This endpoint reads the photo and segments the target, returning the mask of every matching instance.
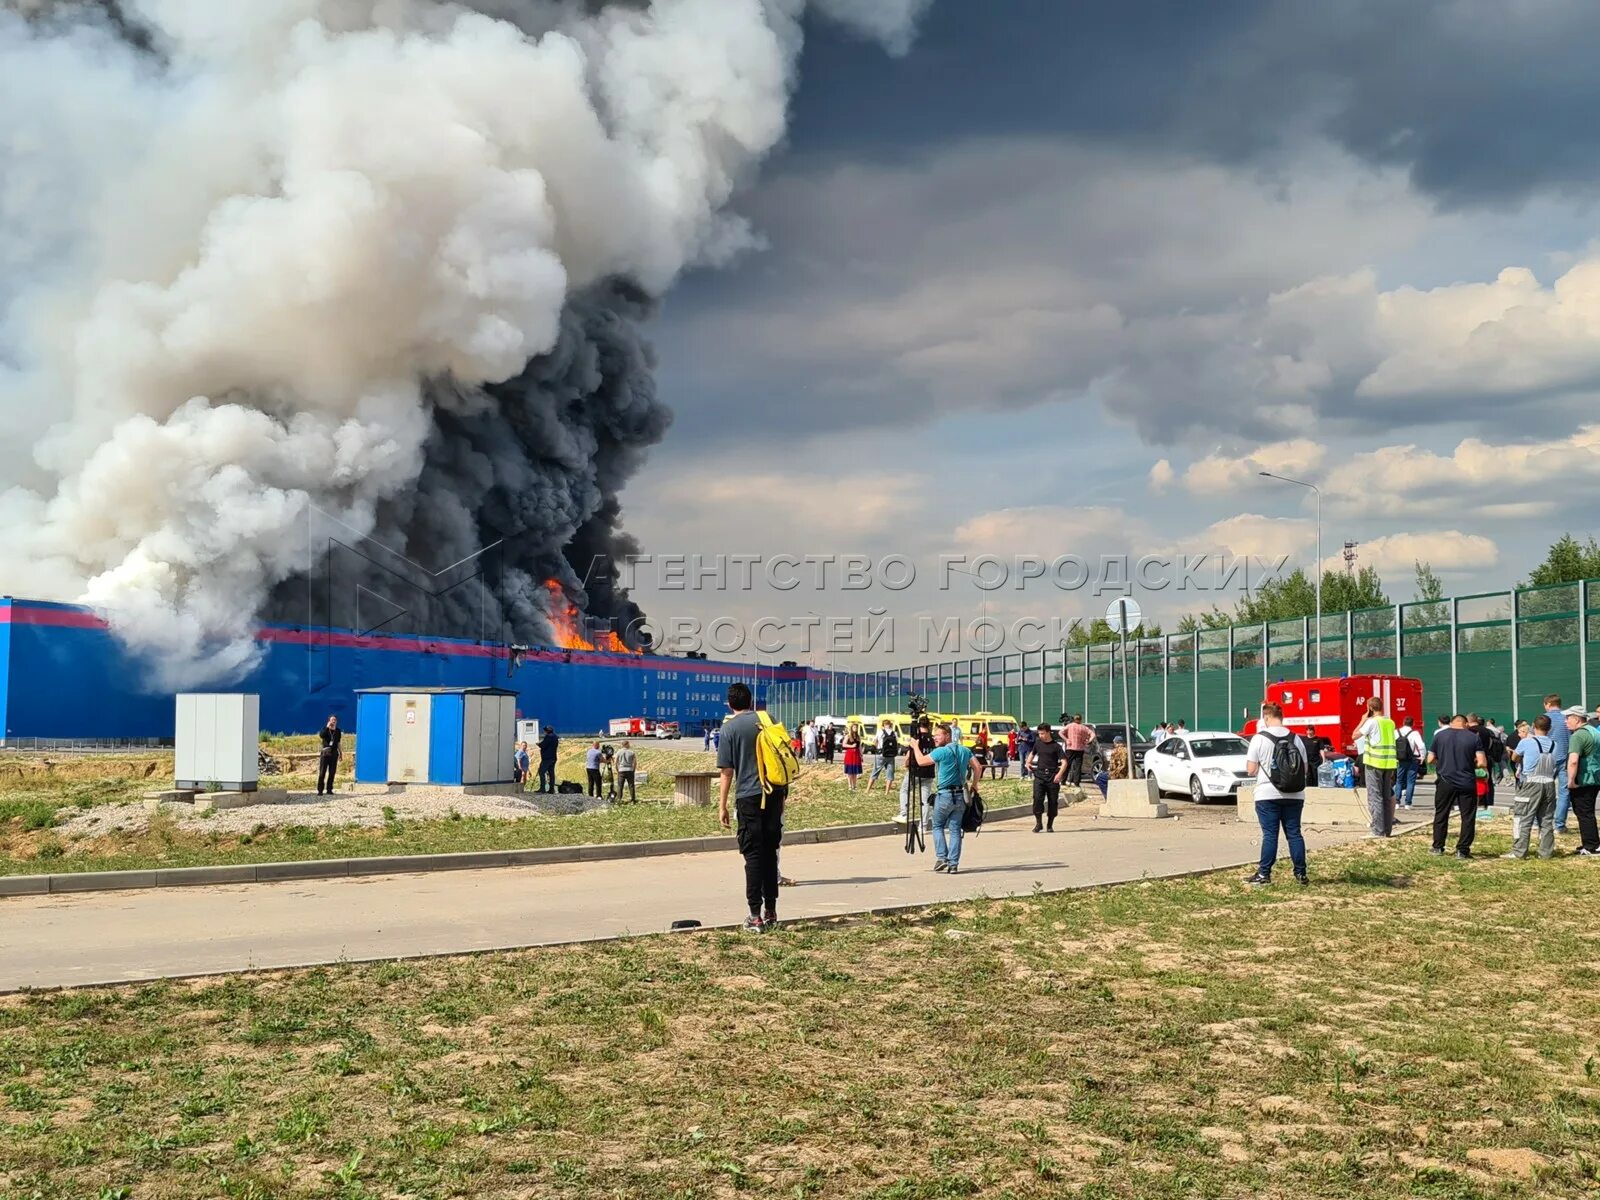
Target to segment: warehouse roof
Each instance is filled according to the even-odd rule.
[[[357,694],[421,694],[432,695],[447,694],[452,695],[467,694],[509,696],[519,695],[515,691],[489,686],[425,686],[421,687],[390,686],[382,687],[355,689]]]

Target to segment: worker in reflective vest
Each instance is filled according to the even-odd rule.
[[[1398,764],[1396,748],[1397,729],[1393,721],[1384,714],[1381,699],[1374,697],[1367,701],[1367,715],[1355,733],[1364,746],[1362,754],[1369,812],[1369,837],[1390,837],[1395,823],[1395,782]]]

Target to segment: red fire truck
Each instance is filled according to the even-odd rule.
[[[1418,731],[1425,729],[1421,681],[1397,675],[1376,674],[1274,682],[1268,686],[1264,700],[1282,705],[1285,725],[1293,732],[1325,741],[1339,754],[1353,754],[1354,730],[1365,717],[1367,700],[1375,695],[1383,701],[1385,713],[1399,725],[1409,716]],[[1258,719],[1251,718],[1240,732],[1246,739],[1257,731]]]
[[[650,737],[660,739],[671,739],[679,736],[679,723],[674,721],[659,721],[644,717],[612,718],[609,723],[609,735],[615,737]]]

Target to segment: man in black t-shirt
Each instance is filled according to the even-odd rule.
[[[1487,760],[1478,734],[1467,728],[1467,718],[1460,713],[1451,718],[1449,725],[1436,731],[1428,756],[1428,762],[1436,767],[1435,803],[1432,854],[1444,854],[1451,806],[1458,807],[1460,814],[1460,826],[1456,849],[1456,858],[1470,860],[1477,812],[1476,769],[1487,768]]]
[[[1053,824],[1058,812],[1061,782],[1066,768],[1066,759],[1063,743],[1054,737],[1050,725],[1041,722],[1037,728],[1037,736],[1029,759],[1024,765],[1024,773],[1031,774],[1033,781],[1033,810],[1035,817],[1035,833],[1047,830],[1053,832]]]

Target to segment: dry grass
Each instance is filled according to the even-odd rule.
[[[1556,1197],[1594,1194],[1600,1141],[1600,1022],[1594,1007],[1600,874],[1588,861],[1441,863],[1410,840],[1324,854],[1313,891],[1246,892],[1231,875],[793,928],[761,938],[706,934],[412,964],[390,964],[30,997],[0,1008],[0,1196],[299,1196],[950,1197]]]
[[[137,803],[142,792],[171,784],[172,754],[67,756],[29,755],[0,759],[0,874],[132,869],[403,854],[440,853],[659,840],[721,834],[714,809],[676,808],[670,804],[673,772],[713,770],[715,758],[700,750],[664,746],[637,740],[640,769],[650,777],[638,790],[641,802],[570,816],[409,818],[398,812],[378,826],[290,824],[238,832],[199,828],[159,816],[128,829],[87,830],[81,820],[65,831],[57,827],[77,811]],[[814,764],[795,783],[788,807],[788,828],[801,829],[883,821],[892,817],[897,802],[882,792],[849,791],[840,765]],[[263,785],[308,792],[315,787],[315,757],[304,744],[313,738],[272,739],[268,750],[293,766],[295,774],[263,778]],[[558,762],[558,779],[582,782],[585,739],[567,739]],[[993,803],[1013,803],[1022,796],[1021,783],[1013,779],[985,785]]]

